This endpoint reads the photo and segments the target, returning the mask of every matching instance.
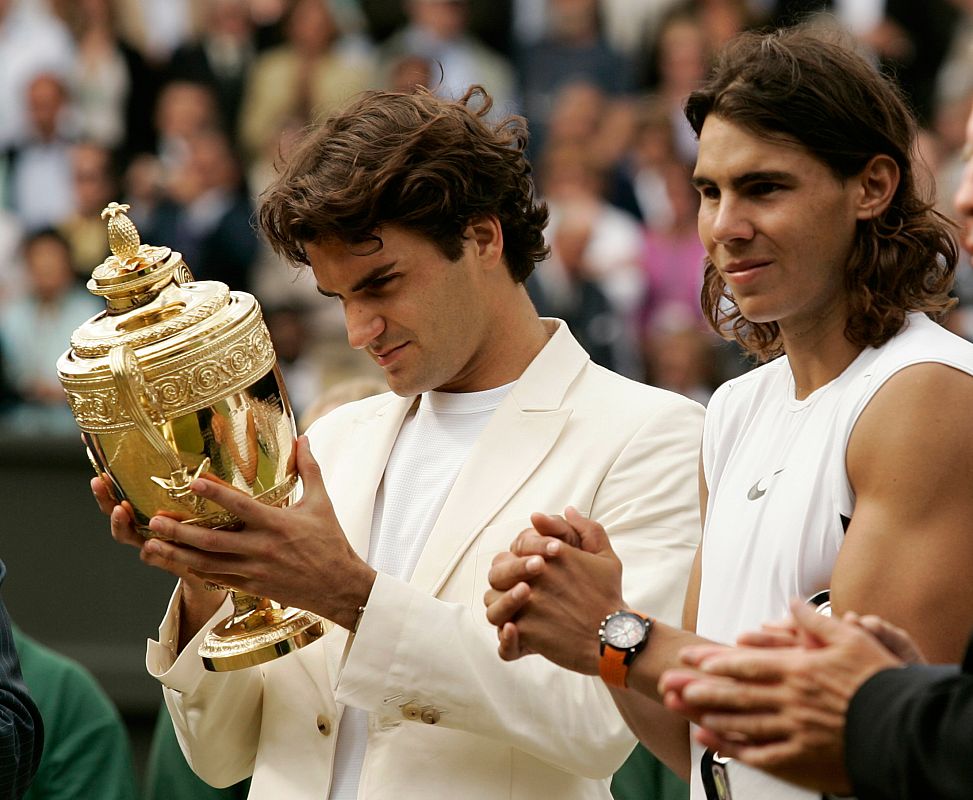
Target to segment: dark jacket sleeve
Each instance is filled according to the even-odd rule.
[[[967,800],[973,795],[973,645],[972,639],[962,670],[954,666],[913,666],[882,671],[867,681],[854,696],[849,706],[846,733],[846,764],[856,796],[861,800],[904,800],[911,798],[936,798],[940,800]]]
[[[40,714],[29,696],[22,679],[16,650],[13,641],[9,617],[0,599],[0,800],[15,800],[23,795],[37,769],[41,756],[43,740],[43,729]],[[0,561],[0,585],[4,579],[5,567]]]

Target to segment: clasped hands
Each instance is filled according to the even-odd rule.
[[[530,517],[533,528],[523,531],[512,544],[509,552],[499,554],[494,558],[489,575],[491,587],[484,596],[487,618],[498,630],[500,656],[505,660],[512,660],[531,653],[539,653],[560,666],[585,674],[598,674],[599,643],[594,633],[606,615],[623,607],[621,584],[622,565],[612,549],[604,529],[600,524],[583,516],[575,509],[567,508],[564,517],[535,514]]]
[[[161,538],[145,539],[135,531],[128,503],[117,505],[103,479],[95,477],[91,487],[101,510],[110,515],[112,535],[118,542],[139,548],[143,562],[167,571],[185,580],[196,592],[208,581],[320,614],[346,629],[354,626],[358,607],[365,604],[376,573],[354,552],[341,529],[325,487],[320,468],[311,453],[307,437],[300,436],[296,445],[296,466],[304,487],[301,499],[287,508],[270,507],[231,487],[210,480],[196,479],[190,487],[195,494],[212,501],[238,517],[244,523],[241,530],[217,530],[186,524],[163,514],[152,517],[148,527]]]

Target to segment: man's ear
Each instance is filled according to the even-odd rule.
[[[857,178],[860,190],[857,201],[857,218],[863,220],[877,218],[887,209],[898,187],[900,179],[900,171],[897,162],[889,156],[882,154],[872,157]]]
[[[496,266],[502,262],[503,254],[503,231],[499,221],[495,216],[486,216],[472,221],[466,230],[466,238],[473,244],[477,256],[488,268]]]

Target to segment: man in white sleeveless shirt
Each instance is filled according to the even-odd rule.
[[[182,749],[198,775],[218,786],[252,775],[252,798],[609,798],[609,780],[636,743],[602,684],[540,660],[509,666],[496,657],[496,634],[481,612],[491,558],[531,523],[531,512],[558,513],[569,505],[603,521],[624,561],[629,595],[676,624],[699,533],[698,499],[694,479],[703,410],[686,398],[626,380],[593,364],[562,322],[539,319],[522,283],[547,252],[542,234],[548,210],[533,197],[523,120],[489,121],[490,99],[479,89],[459,102],[418,94],[369,93],[307,134],[264,197],[259,222],[278,254],[312,268],[320,293],[342,302],[351,346],[366,349],[385,372],[392,393],[344,406],[316,423],[296,449],[303,499],[285,510],[269,508],[203,480],[192,489],[235,512],[246,524],[242,534],[208,531],[156,517],[149,526],[171,541],[142,542],[96,480],[94,490],[118,540],[141,547],[143,560],[181,577],[157,642],[149,642],[147,669],[161,681]],[[199,638],[226,612],[223,597],[203,590],[206,579],[319,613],[338,625],[320,641],[265,666],[228,673],[206,673],[196,653]]]
[[[800,29],[768,35],[746,34],[727,46],[707,82],[689,97],[685,111],[701,143],[693,180],[700,193],[699,232],[708,254],[702,303],[710,324],[768,363],[719,389],[707,410],[701,466],[705,524],[687,595],[682,630],[630,612],[655,613],[628,598],[612,548],[595,521],[576,518],[560,533],[574,545],[542,561],[549,541],[535,532],[522,535],[492,569],[487,617],[500,628],[502,657],[512,659],[532,650],[581,673],[600,674],[617,687],[615,700],[642,741],[692,781],[692,796],[743,799],[817,797],[701,746],[682,718],[701,719],[685,674],[674,673],[660,689],[662,672],[680,665],[680,649],[707,641],[730,645],[742,633],[787,614],[790,597],[808,598],[828,588],[833,609],[880,615],[911,632],[931,660],[960,661],[973,620],[973,585],[966,578],[973,555],[973,378],[973,345],[945,331],[927,317],[946,311],[957,253],[947,221],[922,199],[913,170],[914,120],[894,86],[849,47]]]

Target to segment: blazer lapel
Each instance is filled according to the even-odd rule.
[[[406,415],[419,398],[413,397],[404,398],[392,396],[387,404],[376,411],[356,419],[345,440],[354,446],[343,445],[342,452],[354,453],[353,463],[332,463],[326,477],[326,485],[347,539],[359,556],[367,561],[376,492],[384,474],[390,453]]]
[[[341,452],[355,454],[352,462],[332,462],[326,453],[319,454],[324,473],[325,484],[346,538],[362,559],[368,558],[372,520],[376,492],[384,474],[390,452],[406,415],[418,398],[412,397],[402,398],[392,395],[387,403],[374,412],[366,412],[352,421],[345,436],[352,446],[345,444],[340,447]],[[348,636],[344,629],[334,626],[322,640],[302,650],[296,657],[323,697],[332,698]]]
[[[528,367],[504,400],[475,444],[452,489],[422,552],[411,580],[412,584],[434,595],[441,589],[458,562],[480,533],[525,482],[553,447],[570,416],[572,409],[562,406],[565,392],[590,358],[569,333],[565,323],[548,322],[555,327],[549,342]]]

